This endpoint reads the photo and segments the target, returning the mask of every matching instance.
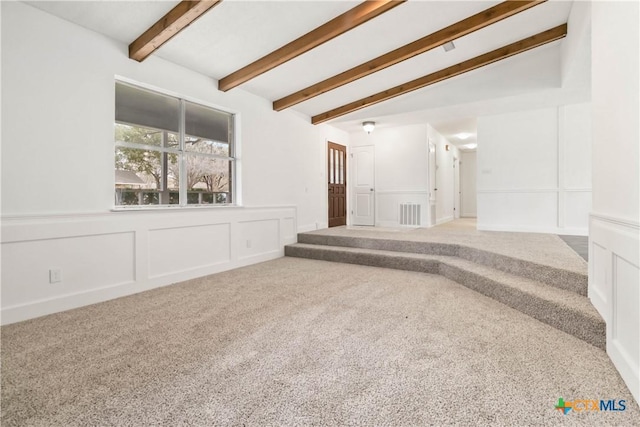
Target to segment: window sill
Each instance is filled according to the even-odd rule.
[[[167,212],[165,211],[181,212],[185,211],[208,210],[243,208],[243,206],[234,204],[229,204],[225,205],[221,204],[219,205],[201,205],[175,206],[167,205],[151,206],[147,205],[143,206],[131,206],[115,207],[111,209],[111,212],[149,212],[160,211]]]

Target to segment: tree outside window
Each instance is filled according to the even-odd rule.
[[[116,118],[114,127],[115,145],[115,180],[116,206],[172,205],[177,206],[219,204],[229,204],[233,202],[232,186],[234,170],[233,143],[233,115],[229,113],[118,82],[116,86]]]

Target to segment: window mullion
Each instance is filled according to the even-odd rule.
[[[169,154],[163,151],[161,154],[161,169],[162,177],[161,182],[162,184],[160,189],[159,187],[159,204],[170,204],[170,192],[168,180],[169,176],[169,164],[168,160]],[[162,136],[162,147],[165,148],[167,147],[168,133],[165,131],[163,131]]]
[[[239,151],[235,141],[236,118],[234,114],[209,106],[151,89],[116,81],[115,138],[115,175],[116,208],[132,205],[149,207],[156,205],[179,207],[188,207],[192,204],[202,205],[223,203],[232,204],[236,202],[237,190],[236,174],[241,166],[238,161]]]
[[[229,146],[229,157],[233,158],[236,156],[235,149],[235,144],[233,141],[234,136],[235,132],[234,125],[234,115],[230,115],[227,119],[227,124],[228,132],[227,139]]]
[[[149,145],[132,142],[116,141],[114,146],[119,147],[128,148],[141,150],[154,151],[166,153],[173,153],[178,154],[179,150],[168,147],[157,146],[153,145]]]
[[[186,148],[185,137],[185,101],[180,99],[180,109],[179,132],[179,145],[180,153],[178,161],[179,161],[179,206],[187,206],[187,177],[185,153]]]

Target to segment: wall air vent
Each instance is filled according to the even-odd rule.
[[[400,225],[407,226],[421,226],[421,205],[417,203],[400,203],[399,208],[399,219]]]

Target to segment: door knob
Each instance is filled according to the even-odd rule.
[[[374,191],[374,188],[370,188],[370,191]]]

